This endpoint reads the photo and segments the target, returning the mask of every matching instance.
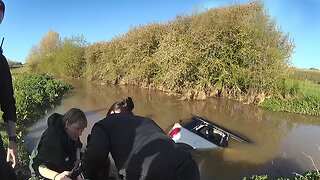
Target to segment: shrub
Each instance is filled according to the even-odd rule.
[[[19,120],[18,123],[18,127],[21,127],[33,118],[43,115],[46,109],[50,108],[60,101],[66,92],[71,89],[70,85],[63,84],[60,82],[47,75],[41,75],[26,73],[16,75],[13,81],[17,110],[17,116]]]

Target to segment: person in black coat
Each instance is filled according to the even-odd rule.
[[[108,112],[107,117],[101,120],[94,125],[91,132],[91,137],[82,161],[82,167],[85,172],[93,172],[103,166],[108,159],[108,155],[110,152],[118,170],[120,177],[127,180],[181,180],[200,180],[200,174],[197,164],[188,152],[178,147],[173,140],[169,138],[161,128],[151,119],[144,117],[133,115],[132,110],[134,107],[132,100],[129,96],[128,98],[111,106]]]
[[[15,100],[13,94],[12,79],[8,63],[5,57],[2,53],[2,43],[1,41],[0,54],[0,106],[3,113],[2,118],[7,124],[7,129],[9,138],[8,149],[6,153],[2,139],[0,134],[0,179],[8,179],[13,180],[17,178],[15,174],[13,169],[18,163],[17,142],[18,142],[16,134],[16,123],[17,119],[16,112]],[[4,16],[5,8],[4,2],[0,0],[0,25],[2,21]],[[11,166],[7,163],[10,161],[12,162]]]
[[[48,128],[44,131],[38,144],[34,149],[32,153],[29,167],[31,172],[32,177],[51,179],[57,180],[64,179],[69,179],[70,172],[75,165],[76,161],[80,159],[80,150],[82,146],[79,137],[87,125],[87,120],[85,114],[81,110],[76,108],[72,108],[67,112],[63,115],[57,113],[53,113],[48,119]]]

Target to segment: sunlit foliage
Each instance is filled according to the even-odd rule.
[[[144,26],[134,27],[124,35],[116,38],[109,42],[100,42],[89,47],[86,51],[86,77],[92,80],[98,80],[116,83],[127,83],[141,85],[183,94],[190,98],[198,98],[200,91],[205,97],[219,94],[225,97],[230,97],[251,102],[259,101],[259,97],[263,98],[277,90],[276,81],[280,81],[288,75],[289,60],[295,44],[283,33],[265,11],[262,4],[254,2],[246,5],[235,5],[223,8],[212,9],[200,14],[195,14],[188,16],[179,16],[174,20],[165,24],[154,23]]]
[[[134,27],[125,34],[106,42],[98,42],[89,46],[80,38],[70,38],[60,42],[57,33],[50,32],[40,41],[39,46],[32,49],[29,59],[37,59],[36,63],[30,63],[30,67],[36,71],[63,76],[76,77],[84,77],[92,81],[99,81],[111,83],[133,84],[152,89],[157,89],[179,94],[188,99],[204,99],[211,96],[221,96],[251,103],[260,103],[266,98],[278,93],[279,89],[278,85],[287,77],[290,63],[289,59],[293,51],[294,44],[287,34],[283,33],[264,9],[262,4],[258,2],[253,2],[245,5],[237,4],[226,7],[210,9],[202,13],[196,13],[186,16],[178,16],[172,21],[165,23],[151,23],[147,25]],[[58,44],[58,49],[55,48],[54,44]]]
[[[81,77],[83,73],[83,67],[85,67],[84,56],[84,49],[87,44],[83,36],[75,36],[70,38],[66,38],[61,42],[58,32],[49,31],[41,40],[38,46],[33,46],[27,59],[27,63],[30,71],[34,72],[45,73],[53,75],[65,76],[72,77]]]
[[[23,127],[30,122],[33,118],[38,117],[44,114],[46,110],[50,108],[59,102],[67,91],[70,90],[71,86],[62,83],[58,81],[47,75],[41,75],[26,73],[22,73],[20,74],[16,74],[13,83],[14,88],[17,111],[17,118],[19,119],[18,123],[18,127]]]

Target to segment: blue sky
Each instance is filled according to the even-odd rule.
[[[5,37],[3,48],[4,52],[8,59],[16,61],[24,62],[29,53],[32,46],[37,45],[43,36],[50,30],[58,32],[61,38],[70,37],[73,35],[84,35],[86,39],[90,44],[98,41],[108,41],[117,35],[125,34],[132,26],[144,25],[153,22],[166,22],[173,19],[178,15],[187,15],[193,12],[203,10],[207,8],[224,6],[236,2],[242,3],[249,2],[249,0],[85,0],[3,0],[6,5],[6,9],[5,18],[0,26],[0,38]],[[284,33],[289,33],[290,38],[294,41],[296,45],[295,52],[291,58],[291,62],[293,66],[301,68],[315,68],[320,69],[320,59],[318,53],[320,49],[320,1],[316,0],[263,0],[265,6],[271,17],[275,19],[278,25]]]

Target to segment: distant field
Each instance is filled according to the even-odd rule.
[[[25,66],[21,66],[17,67],[10,67],[10,70],[12,74],[21,73],[22,72],[26,72],[27,71],[27,67]]]
[[[302,93],[306,96],[316,96],[320,97],[320,84],[317,84],[310,81],[306,81],[296,80],[299,84],[299,86],[301,90]]]
[[[288,81],[288,83],[292,84],[294,83],[298,83],[301,91],[305,96],[316,96],[320,97],[320,71],[316,70],[310,70],[294,69],[293,73]]]
[[[308,81],[312,82],[316,84],[320,84],[320,71],[318,70],[311,70],[297,69],[293,69],[293,73],[290,77],[294,79],[304,81]]]
[[[301,89],[303,93],[304,91],[305,95],[309,95],[316,96],[320,97],[320,84],[317,84],[310,82],[307,81],[303,83],[302,82]]]

